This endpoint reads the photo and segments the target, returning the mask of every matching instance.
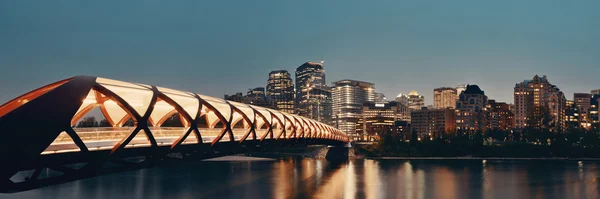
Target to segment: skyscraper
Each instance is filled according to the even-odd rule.
[[[323,62],[319,63],[313,62],[306,62],[297,68],[295,72],[296,84],[296,113],[298,114],[327,124],[331,124],[332,100],[331,88],[327,87],[326,84]]]
[[[413,90],[408,95],[408,101],[409,109],[412,110],[419,110],[426,105],[424,105],[425,100],[424,96],[419,95],[419,93]]]
[[[311,62],[306,62],[297,68],[295,72],[296,84],[296,96],[298,100],[305,99],[305,96],[309,93],[310,88],[318,86],[325,86],[326,84],[325,72],[323,63]]]
[[[373,101],[380,103],[386,103],[387,101],[385,95],[382,93],[376,93],[374,94],[375,96],[375,100]]]
[[[408,95],[401,93],[399,93],[395,99],[396,102],[398,102],[398,105],[402,114],[403,115],[401,119],[404,121],[411,121],[411,111],[409,108],[409,100]]]
[[[589,111],[591,104],[591,102],[592,94],[586,93],[574,93],[574,97],[573,100],[574,104],[578,107],[580,124],[583,128],[588,129],[592,126],[589,120]]]
[[[271,98],[274,101],[276,108],[284,112],[290,113],[294,113],[294,87],[293,82],[291,76],[288,71],[284,70],[278,70],[269,72],[269,78],[267,84],[267,96]]]
[[[574,101],[568,100],[566,101],[565,116],[566,129],[570,130],[575,129],[579,129],[582,127],[581,122],[581,118],[580,107],[576,105]]]
[[[596,94],[594,95],[593,95],[590,101],[589,118],[589,120],[591,124],[591,130],[594,132],[600,132],[600,121],[599,116],[600,98],[600,94]]]
[[[434,89],[434,107],[437,108],[456,108],[457,91],[455,88],[443,87],[442,88],[438,88]]]
[[[374,101],[374,83],[352,80],[341,80],[333,83],[332,91],[333,101],[333,112],[332,117],[338,129],[346,133],[353,139],[357,138],[356,130],[358,121],[361,117],[364,102],[370,101]]]
[[[459,96],[465,89],[466,91],[467,85],[467,84],[461,84],[456,87],[457,98],[457,100]]]
[[[566,103],[566,99],[563,93],[554,85],[550,84],[546,76],[540,77],[536,74],[532,80],[526,80],[515,85],[514,90],[515,112],[515,125],[517,129],[523,129],[529,126],[536,128],[549,128],[553,130],[557,130],[564,127],[564,114]],[[543,119],[544,115],[550,115],[551,121],[547,124],[540,123]]]
[[[594,89],[596,90],[592,90],[591,93],[593,95],[600,95],[600,89]]]
[[[488,99],[484,92],[476,85],[467,85],[467,88],[459,96],[459,98],[456,103],[456,126],[457,130],[465,132],[473,132],[478,131],[485,132],[487,129],[488,121],[486,108]]]

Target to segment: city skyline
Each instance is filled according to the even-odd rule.
[[[513,104],[513,85],[536,75],[545,75],[571,99],[574,93],[587,93],[600,87],[592,82],[600,72],[600,39],[595,36],[600,34],[599,13],[594,10],[599,1],[581,5],[578,0],[558,4],[542,1],[521,2],[513,0],[493,3],[459,2],[439,2],[430,4],[414,2],[386,2],[377,4],[362,2],[340,4],[335,2],[272,3],[252,2],[238,2],[239,6],[230,7],[222,2],[171,3],[167,5],[155,2],[120,2],[116,9],[114,4],[103,2],[90,2],[86,4],[58,4],[47,2],[0,2],[0,28],[7,31],[0,32],[0,67],[5,70],[0,75],[1,104],[27,91],[60,79],[81,75],[100,76],[136,82],[146,82],[178,89],[204,93],[213,96],[221,96],[264,85],[269,71],[280,69],[291,71],[301,62],[325,60],[328,83],[344,79],[352,79],[374,83],[377,91],[390,97],[415,90],[425,97],[425,105],[433,104],[433,88],[454,86],[461,84],[477,84],[492,99]],[[303,10],[312,10],[318,14],[306,16]]]

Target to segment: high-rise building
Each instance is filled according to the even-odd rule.
[[[582,127],[581,124],[581,120],[580,107],[576,105],[575,101],[567,100],[566,103],[565,113],[565,117],[566,129],[569,130],[575,129],[579,129]]]
[[[413,90],[408,95],[408,105],[410,110],[419,110],[423,107],[425,106],[425,100],[424,96],[419,95],[419,93]]]
[[[438,88],[434,89],[434,107],[437,108],[453,108],[453,110],[456,106],[457,92],[456,88],[444,87],[440,88]]]
[[[249,92],[248,90],[247,95],[254,96],[266,96],[265,89],[264,87],[255,87],[257,88],[249,89]]]
[[[387,102],[387,100],[384,94],[382,93],[377,93],[377,92],[373,95],[375,95],[375,97],[374,101],[379,103],[383,103]]]
[[[238,102],[243,103],[250,104],[267,108],[276,109],[276,107],[273,100],[265,95],[265,88],[263,87],[258,87],[253,89],[249,89],[249,90],[246,95],[242,95],[242,93],[240,92],[233,95],[225,95],[224,98],[226,100]]]
[[[497,102],[494,100],[488,100],[487,105],[487,109],[489,118],[488,121],[488,129],[505,131],[509,131],[514,129],[514,115],[510,108],[510,105],[504,102]]]
[[[456,120],[455,111],[450,108],[444,108],[428,109],[427,107],[423,107],[419,110],[411,111],[411,128],[421,137],[426,135],[434,137],[439,137],[444,133],[448,134],[454,132],[455,128]]]
[[[356,141],[357,137],[356,130],[358,121],[362,116],[363,103],[369,101],[374,101],[374,83],[352,80],[341,80],[333,83],[332,91],[333,101],[333,111],[332,118],[338,129],[347,134]]]
[[[457,98],[457,100],[459,96],[465,89],[466,91],[467,85],[467,84],[461,84],[456,87]]]
[[[401,93],[395,98],[396,103],[397,102],[399,107],[401,107],[401,109],[400,110],[403,116],[403,118],[400,118],[404,121],[411,121],[411,111],[409,108],[409,100],[408,95]]]
[[[596,90],[592,90],[591,93],[593,95],[600,95],[600,89],[594,89]]]
[[[319,121],[327,124],[331,124],[332,104],[332,97],[331,88],[326,85],[325,72],[323,62],[318,63],[316,62],[306,62],[297,68],[295,72],[296,84],[296,114]]]
[[[574,93],[574,97],[573,100],[574,104],[578,107],[579,120],[580,124],[583,128],[588,129],[592,126],[589,120],[589,108],[590,110],[592,94],[586,93]],[[568,105],[567,108],[569,108]]]
[[[398,102],[392,101],[394,102],[386,102],[382,103],[378,102],[364,102],[363,105],[362,116],[358,123],[357,134],[359,140],[370,141],[376,139],[383,133],[389,132],[394,133],[398,133],[397,122],[395,121],[400,121],[403,117],[401,107]]]
[[[600,120],[599,116],[600,100],[600,94],[594,94],[591,99],[590,102],[591,103],[589,111],[589,118],[591,125],[591,130],[594,132],[600,132]]]
[[[269,78],[267,84],[267,88],[266,92],[267,96],[273,99],[278,110],[289,113],[294,113],[294,87],[293,82],[291,76],[288,71],[284,70],[277,70],[269,73]]]
[[[536,75],[532,80],[526,80],[515,85],[514,90],[515,112],[515,124],[517,129],[523,129],[529,126],[536,128],[549,128],[555,131],[564,127],[564,112],[566,104],[566,99],[563,93],[554,85],[550,84],[546,76],[540,77]],[[542,124],[543,119],[544,115],[551,115],[551,120],[549,124]]]
[[[510,112],[514,114],[516,109],[516,107],[513,103],[509,103],[511,104],[508,104]],[[513,118],[514,120],[514,117]]]
[[[467,88],[459,96],[459,98],[456,103],[456,130],[464,132],[474,132],[478,131],[485,132],[488,126],[488,115],[486,108],[488,99],[484,92],[476,85],[467,85]]]

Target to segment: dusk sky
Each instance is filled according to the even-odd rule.
[[[459,0],[370,1],[358,0],[328,1],[317,0],[293,1],[276,0],[254,1],[195,0],[185,1],[42,1],[16,0],[0,2],[0,104],[29,91],[55,81],[78,75],[88,75],[161,86],[219,97],[237,92],[246,92],[248,88],[265,86],[269,71],[277,69],[286,69],[291,73],[304,62],[324,59],[328,83],[343,79],[353,79],[375,83],[376,91],[383,92],[390,100],[400,92],[407,93],[414,89],[426,97],[426,104],[432,104],[433,88],[468,83],[479,85],[491,99],[512,103],[514,83],[533,78],[534,74],[545,75],[571,99],[574,92],[589,92],[600,87],[600,0],[505,0],[501,1]]]

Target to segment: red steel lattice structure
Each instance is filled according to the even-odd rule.
[[[290,140],[299,139],[321,140],[342,143],[348,142],[348,137],[336,128],[307,118],[257,106],[228,101],[204,95],[147,85],[88,76],[77,76],[47,85],[18,97],[0,106],[0,157],[5,161],[16,161],[21,165],[36,161],[38,157],[51,154],[58,154],[97,151],[109,151],[110,154],[130,148],[159,147],[168,147],[172,149],[182,145],[230,143],[259,142],[267,140]],[[75,128],[77,122],[97,106],[111,127]],[[163,127],[164,122],[174,114],[178,114],[183,127]],[[134,126],[124,127],[128,120],[134,120]]]

